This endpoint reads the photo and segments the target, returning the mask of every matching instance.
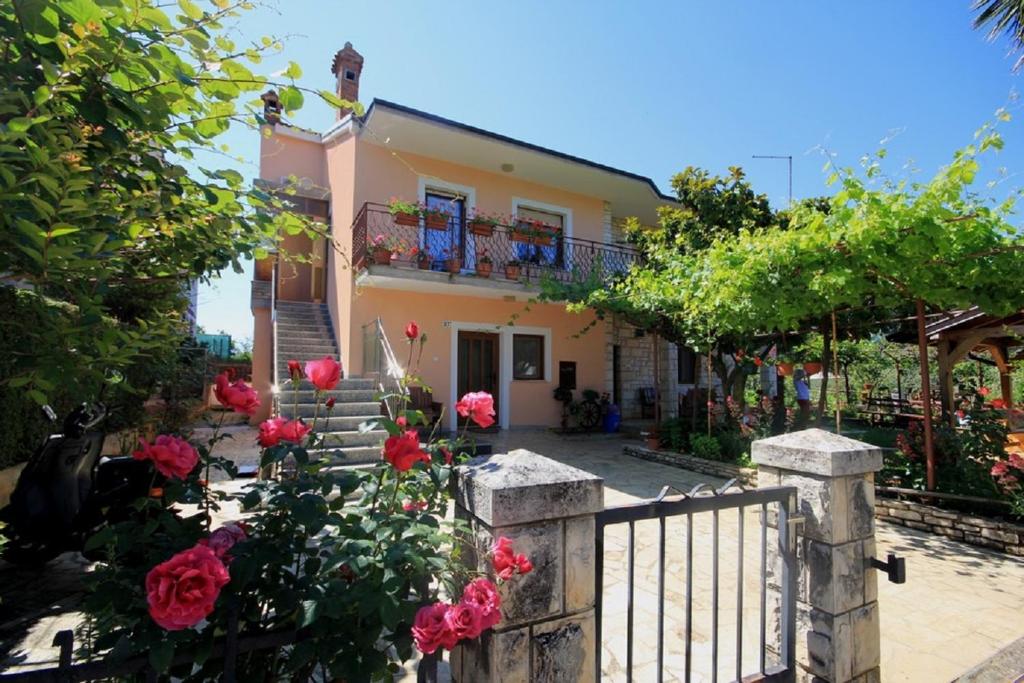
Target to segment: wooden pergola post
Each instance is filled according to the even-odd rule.
[[[931,394],[929,362],[924,303],[922,299],[916,299],[918,341],[923,401],[924,433],[926,465],[926,486],[928,490],[934,490],[936,486],[936,474],[934,448]]]
[[[1013,398],[1012,397],[1012,368],[1009,362],[1008,344],[993,344],[988,347],[991,354],[996,363],[999,374],[1000,382],[1000,391],[1007,413],[1008,425],[1012,425]]]

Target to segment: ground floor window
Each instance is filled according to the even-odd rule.
[[[513,337],[513,379],[520,380],[544,380],[544,337],[540,335],[516,334]]]

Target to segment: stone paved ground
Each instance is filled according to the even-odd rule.
[[[880,523],[877,532],[879,557],[893,551],[906,558],[908,579],[904,585],[889,584],[879,575],[882,677],[884,681],[950,681],[1024,634],[1024,561],[904,527]],[[542,432],[507,432],[489,439],[498,451],[511,447],[527,448],[605,477],[605,505],[613,506],[655,496],[664,484],[686,489],[699,482],[723,483],[710,477],[621,455],[623,440],[603,437],[558,437]],[[658,527],[656,522],[637,525],[636,610],[635,681],[653,680],[656,636],[657,568]],[[623,680],[625,605],[625,527],[608,530],[605,565],[604,668],[607,680]],[[685,587],[684,522],[668,523],[666,533],[668,540],[665,639],[668,682],[681,670],[684,632],[681,607]],[[737,523],[735,511],[720,516],[720,677],[731,680],[735,658]],[[710,625],[711,521],[695,519],[694,659],[710,656]],[[758,522],[753,512],[745,517],[744,672],[749,674],[758,646]],[[709,665],[694,668],[707,674]]]
[[[878,555],[893,551],[907,558],[908,583],[899,586],[880,581],[883,681],[949,681],[1024,635],[1024,561],[916,531],[883,523],[878,525]],[[70,554],[40,573],[0,566],[0,641],[10,656],[0,662],[0,670],[19,659],[52,660],[56,652],[49,646],[54,632],[75,621],[74,605],[83,565]],[[607,507],[653,497],[665,483],[687,489],[700,482],[723,483],[708,476],[622,456],[623,439],[612,437],[558,437],[542,431],[516,431],[482,437],[493,444],[497,453],[510,448],[527,448],[605,477]],[[655,652],[657,577],[657,523],[637,525],[635,681],[651,681]],[[622,680],[625,657],[625,528],[610,528],[606,542],[604,667],[607,680]],[[683,635],[681,607],[684,588],[684,525],[674,522],[667,525],[666,651],[667,681],[680,679]],[[732,677],[726,666],[735,658],[737,513],[722,513],[720,520],[720,656],[722,680]],[[694,653],[697,672],[707,674],[710,649],[710,519],[695,519]],[[746,515],[743,630],[744,671],[750,671],[758,648],[757,519],[753,513]],[[222,452],[243,463],[254,461],[254,431],[238,427]],[[10,618],[15,606],[30,619]]]

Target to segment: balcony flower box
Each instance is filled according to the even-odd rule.
[[[474,235],[485,237],[489,237],[493,235],[494,227],[495,224],[484,220],[472,220],[469,224],[469,231]]]
[[[560,230],[557,227],[536,221],[519,220],[513,229],[512,234],[513,241],[528,242],[543,246],[550,246]]]
[[[504,268],[506,279],[511,280],[518,281],[521,273],[521,264],[517,261],[511,261],[506,263]]]
[[[528,228],[517,225],[512,230],[510,234],[512,241],[527,243],[531,242],[531,234]]]
[[[493,266],[493,261],[485,248],[477,255],[476,272],[477,276],[484,278],[489,278],[492,272]]]
[[[426,210],[423,215],[425,226],[429,229],[438,230],[442,231],[447,230],[451,216],[443,212]]]
[[[410,227],[418,227],[419,223],[419,216],[416,214],[402,212],[393,213],[395,223],[398,225]]]

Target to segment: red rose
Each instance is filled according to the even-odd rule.
[[[399,427],[404,428],[408,426],[408,422],[405,416],[400,416],[394,420]]]
[[[151,445],[140,439],[140,450],[133,451],[133,457],[138,460],[150,460],[158,471],[168,478],[185,479],[195,467],[199,460],[199,455],[196,449],[186,440],[178,437],[167,435],[159,435]]]
[[[468,392],[456,403],[456,410],[460,416],[470,418],[483,429],[495,424],[494,415],[495,417],[493,398],[488,392]]]
[[[452,465],[453,456],[451,452],[447,448],[441,447],[440,452],[444,458],[446,465]]]
[[[240,379],[232,383],[229,378],[229,372],[225,371],[218,375],[215,381],[214,395],[222,405],[230,408],[236,412],[252,415],[260,405],[260,401],[256,391]]]
[[[763,365],[763,360],[759,357],[755,356],[754,360],[754,364],[759,367]]]
[[[523,574],[529,573],[533,569],[532,562],[523,554],[514,554],[511,541],[506,537],[499,537],[492,546],[492,565],[499,578],[503,580],[510,580],[516,573]]]
[[[485,630],[494,626],[500,621],[501,617],[500,609],[501,605],[501,599],[496,586],[486,578],[478,578],[467,585],[463,592],[461,603],[474,607],[480,613],[481,630]]]
[[[302,367],[300,362],[296,360],[289,360],[287,364],[290,378],[294,381],[297,381],[301,380],[302,374]]]
[[[277,445],[281,439],[281,427],[288,421],[282,417],[275,417],[264,421],[259,426],[259,430],[258,441],[259,445],[265,448],[269,448]]]
[[[478,637],[482,631],[482,619],[479,609],[473,605],[461,603],[449,607],[444,617],[447,627],[456,640],[471,639]]]
[[[150,614],[156,623],[167,630],[180,630],[192,627],[211,613],[222,588],[229,580],[229,574],[224,564],[210,547],[198,545],[179,553],[150,570],[145,579],[145,585]]]
[[[1006,409],[1007,405],[1005,401],[1001,398],[991,400],[990,404],[992,408],[998,410],[1002,410]]]
[[[414,341],[419,338],[419,327],[415,321],[410,321],[405,328],[405,335],[409,341]]]
[[[340,380],[341,372],[341,365],[330,356],[326,356],[320,360],[308,361],[305,366],[305,373],[307,377],[314,385],[318,390],[333,390]]]
[[[414,624],[411,630],[417,647],[423,654],[431,654],[439,648],[451,649],[456,645],[458,640],[449,628],[446,617],[451,606],[440,602],[419,609],[415,617]]]
[[[430,462],[430,456],[420,448],[419,434],[414,430],[407,430],[402,435],[389,437],[385,442],[383,454],[385,459],[398,471],[403,472],[409,470],[416,461]]]
[[[246,539],[247,535],[243,524],[231,522],[224,525],[213,531],[208,538],[199,540],[199,545],[210,548],[215,554],[219,558],[230,560],[228,553],[235,544]]]
[[[428,507],[428,501],[414,501],[407,499],[403,501],[402,506],[403,510],[407,512],[418,511],[422,511]]]
[[[989,388],[984,386],[979,388],[977,393],[981,396],[984,397],[988,396],[990,392]]]
[[[332,410],[336,403],[336,399],[332,396],[327,398],[325,402],[325,406],[327,410]]]
[[[295,444],[300,444],[312,430],[312,426],[308,426],[300,419],[296,419],[285,422],[280,428],[280,439]]]

